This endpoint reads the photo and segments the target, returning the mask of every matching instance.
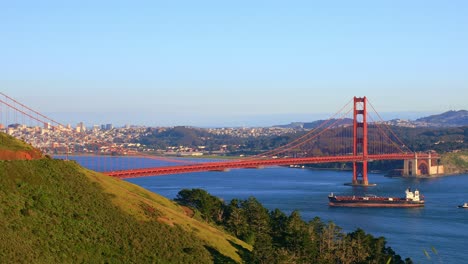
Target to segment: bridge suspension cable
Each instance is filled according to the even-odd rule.
[[[64,127],[64,125],[59,122],[44,115],[35,110],[32,109],[11,97],[7,95],[2,92],[0,92],[0,96],[1,95],[10,100],[24,108],[25,108],[35,114],[45,119],[40,120],[36,117],[34,117],[24,111],[20,110],[13,106],[8,104],[5,102],[1,100],[0,101],[6,105],[7,105],[13,109],[34,119],[41,122],[46,123],[48,123],[43,121],[50,121],[50,123],[58,125]]]
[[[373,105],[369,100],[368,102],[369,104],[380,120],[379,120],[381,124],[383,124],[387,129],[396,139],[400,145],[406,148],[408,152],[413,152],[396,134],[391,128],[388,124],[385,123],[383,119],[380,115],[376,110]],[[375,124],[379,125],[379,123],[374,121]],[[402,152],[404,152],[403,149]]]
[[[341,116],[340,118],[335,120],[335,117],[340,114],[348,107],[349,107],[353,100],[351,100],[346,104],[330,118],[323,122],[317,127],[308,132],[302,136],[284,145],[272,150],[258,154],[247,158],[252,159],[260,158],[264,156],[272,156],[281,153],[285,152],[303,145],[318,137],[320,135],[326,130],[332,127],[342,120],[352,109],[352,108],[346,113]],[[318,134],[314,135],[317,131],[321,129],[322,127],[326,127]],[[335,121],[331,125],[327,126],[333,119]],[[313,136],[307,140],[306,138],[310,136]]]

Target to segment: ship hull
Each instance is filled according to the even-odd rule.
[[[340,203],[333,202],[329,202],[329,206],[336,207],[374,207],[401,208],[409,208],[420,207],[424,207],[424,203],[411,203],[405,204],[391,203],[393,204],[387,203],[350,203],[338,202]]]
[[[369,200],[357,199],[338,199],[334,197],[329,197],[329,206],[336,207],[376,207],[399,208],[405,208],[424,207],[424,201],[409,201],[401,199],[395,199],[391,200],[387,199],[378,199],[374,200],[370,199]]]

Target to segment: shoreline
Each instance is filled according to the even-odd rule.
[[[394,175],[384,175],[385,177],[392,178],[406,178],[423,179],[438,178],[452,176],[456,176],[468,174],[468,170],[467,172],[450,173],[442,174],[428,175],[412,176]]]

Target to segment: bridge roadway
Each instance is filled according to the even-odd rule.
[[[230,161],[212,162],[208,162],[185,165],[170,166],[147,168],[125,170],[104,172],[104,174],[121,179],[142,177],[196,172],[209,171],[225,171],[229,169],[254,168],[269,166],[294,165],[305,164],[330,163],[335,162],[357,162],[366,160],[361,154],[356,156],[350,155],[344,156],[330,156],[316,157],[294,158],[258,159],[250,159]],[[379,160],[406,160],[415,158],[415,153],[403,154],[388,154],[368,155],[366,159],[368,161]],[[438,156],[424,153],[418,153],[417,158],[425,159],[432,158],[438,158]]]

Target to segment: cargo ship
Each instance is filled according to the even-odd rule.
[[[367,196],[337,196],[332,193],[328,196],[329,202],[329,206],[338,207],[402,207],[406,208],[411,207],[424,207],[424,198],[417,189],[413,193],[410,188],[407,188],[405,192],[407,197],[389,197]]]

